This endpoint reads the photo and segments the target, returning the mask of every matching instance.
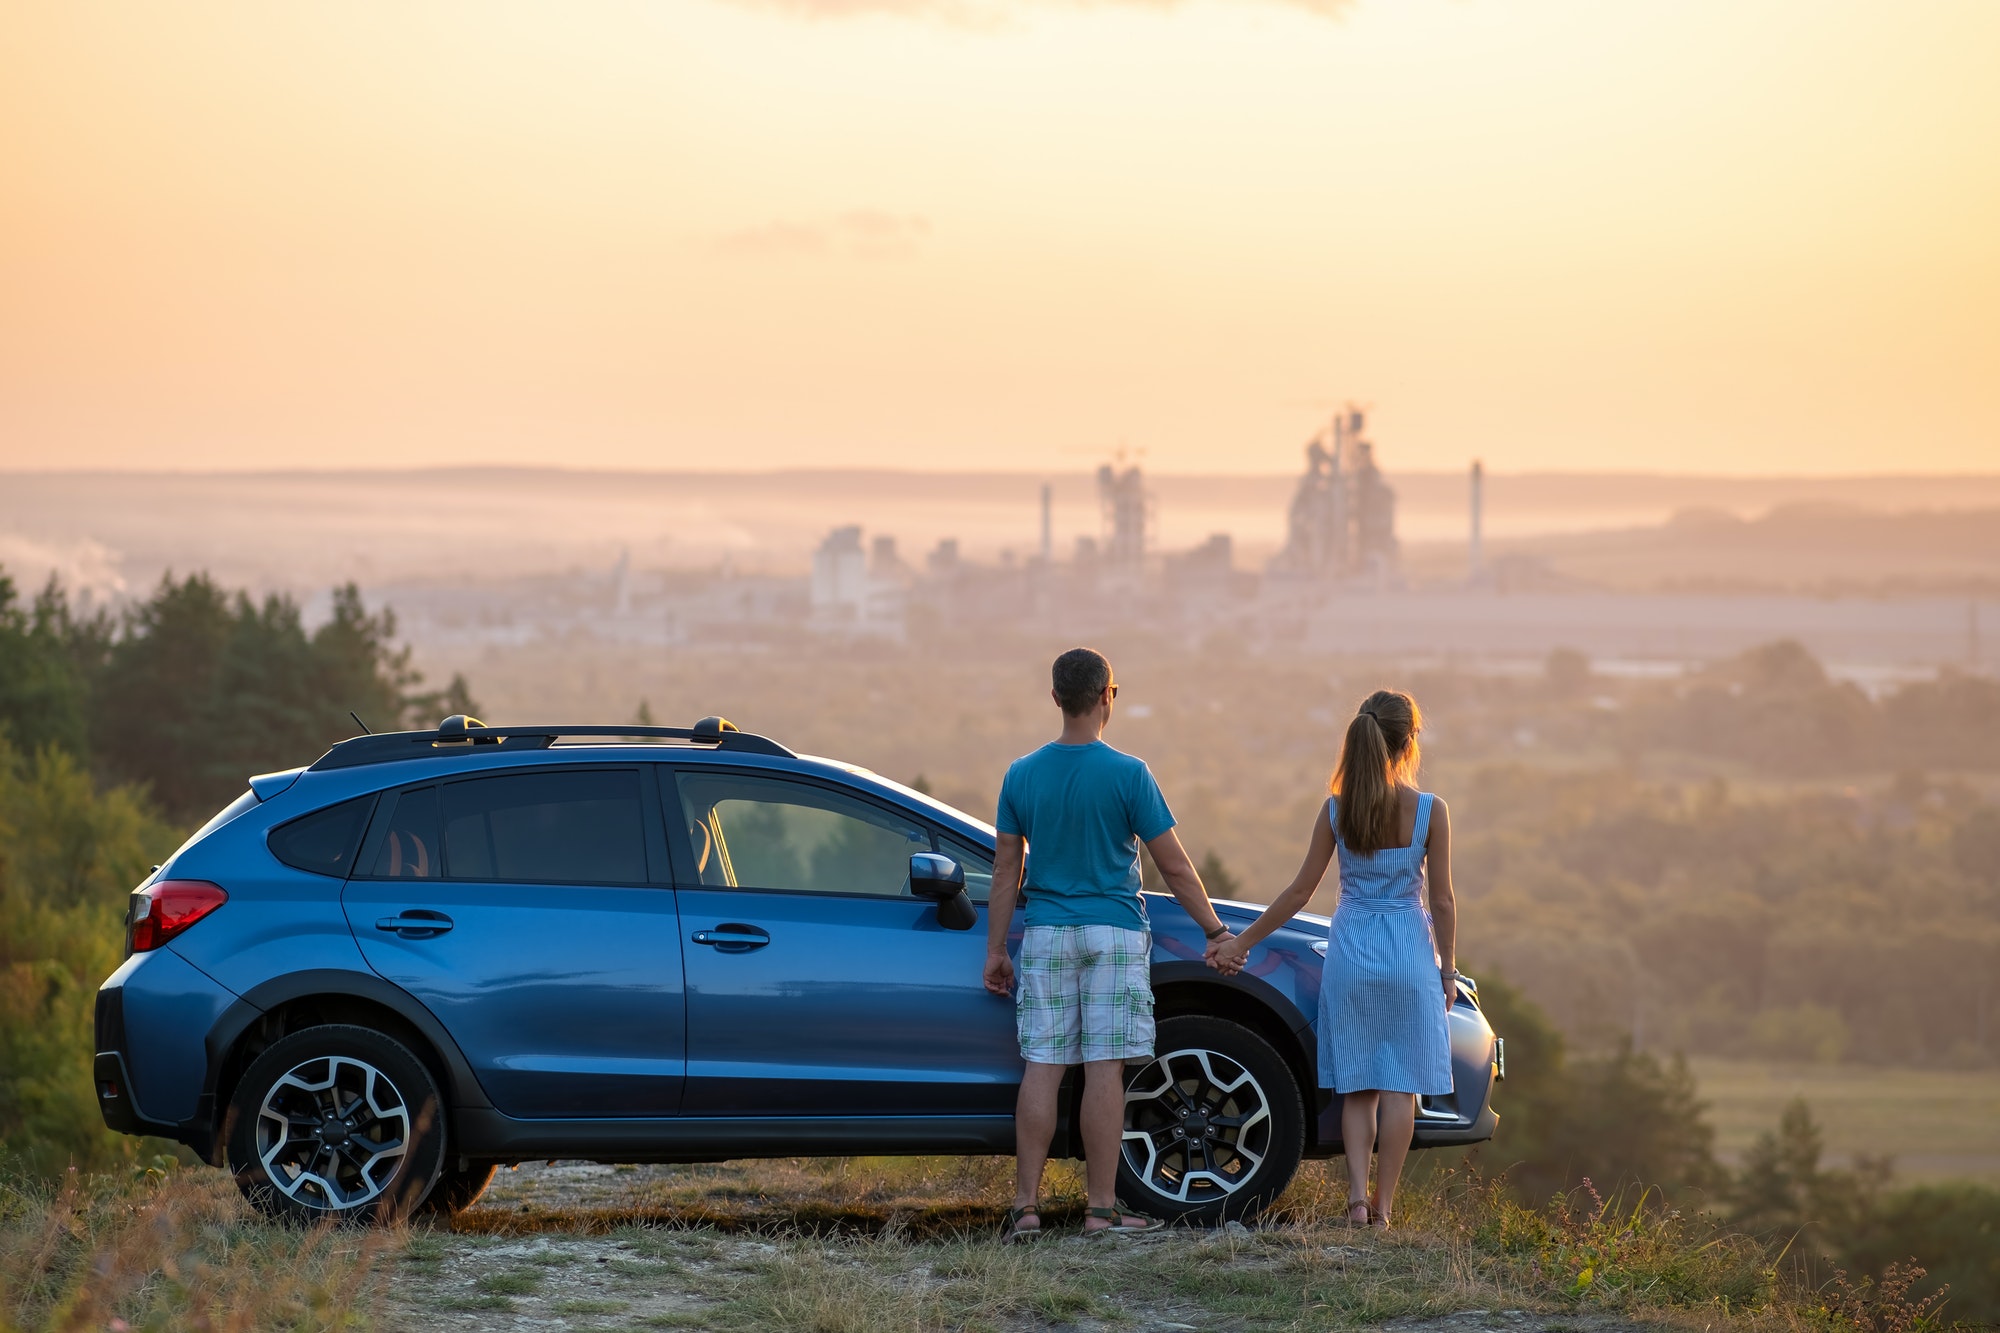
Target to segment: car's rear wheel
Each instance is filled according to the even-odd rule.
[[[419,1208],[421,1214],[444,1217],[454,1215],[473,1206],[484,1193],[497,1172],[498,1163],[473,1161],[464,1170],[455,1166],[445,1170]]]
[[[399,1041],[358,1025],[326,1025],[302,1029],[275,1042],[250,1063],[232,1098],[226,1131],[228,1163],[245,1197],[266,1216],[289,1222],[379,1222],[410,1215],[438,1179],[443,1162],[445,1133],[437,1084],[424,1064]]]
[[[1119,1174],[1119,1197],[1127,1205],[1170,1220],[1208,1226],[1253,1217],[1277,1198],[1290,1183],[1303,1157],[1304,1107],[1298,1082],[1289,1066],[1264,1038],[1243,1025],[1213,1017],[1187,1015],[1167,1018],[1158,1023],[1154,1061],[1129,1073],[1125,1098],[1125,1120]]]

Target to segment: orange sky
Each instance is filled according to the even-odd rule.
[[[1290,471],[1322,408],[1345,396],[1376,404],[1376,436],[1389,465],[1759,472],[2000,471],[2000,5],[1988,0],[1320,0],[1095,0],[372,0],[23,3],[0,6],[0,468],[325,466],[478,462],[687,469],[825,465],[1074,469],[1126,441],[1162,470]]]

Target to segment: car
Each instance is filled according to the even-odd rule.
[[[434,730],[355,736],[304,767],[258,776],[132,893],[126,960],[97,992],[94,1075],[103,1119],[113,1130],[171,1138],[230,1171],[254,1206],[276,1219],[369,1221],[469,1207],[500,1165],[540,1159],[679,1164],[772,1156],[1011,1153],[1020,1062],[1012,1004],[981,984],[995,831],[980,820],[857,766],[805,756],[713,717],[690,727],[496,726],[454,715]],[[1339,1099],[1317,1086],[1315,1024],[1327,919],[1303,914],[1254,950],[1241,973],[1226,978],[1203,964],[1204,934],[1173,898],[1150,894],[1158,1055],[1130,1069],[1118,1192],[1128,1206],[1196,1225],[1252,1216],[1281,1194],[1302,1160],[1340,1152]],[[1456,1092],[1419,1102],[1418,1146],[1473,1143],[1495,1132],[1491,1093],[1505,1056],[1467,979],[1449,1018]],[[1054,1152],[1079,1154],[1078,1087],[1067,1090]],[[1216,909],[1239,928],[1261,909],[1224,900]]]

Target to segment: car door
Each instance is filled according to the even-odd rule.
[[[911,852],[942,850],[968,860],[976,854],[962,845],[939,848],[931,829],[905,811],[844,788],[800,777],[687,766],[674,775],[670,835],[688,840],[678,852],[687,985],[689,1074],[685,1107],[689,1115],[989,1115],[1010,1112],[1021,1071],[1012,1003],[983,988],[986,924],[983,902],[971,930],[944,929],[934,905],[910,895],[907,866]],[[990,883],[990,862],[967,865],[969,881]]]
[[[342,901],[369,966],[423,1002],[454,1037],[497,1110],[521,1118],[666,1116],[678,1113],[685,1071],[685,1023],[678,918],[652,765],[522,770],[405,788],[383,800],[359,861],[369,872],[349,880]]]

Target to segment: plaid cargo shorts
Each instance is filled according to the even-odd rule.
[[[1026,928],[1020,957],[1016,1023],[1022,1057],[1032,1063],[1068,1065],[1093,1061],[1147,1059],[1153,1055],[1155,1031],[1150,970],[1151,932],[1106,925],[1044,925]]]

